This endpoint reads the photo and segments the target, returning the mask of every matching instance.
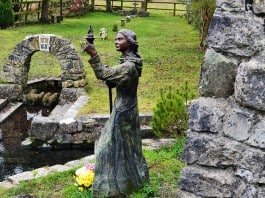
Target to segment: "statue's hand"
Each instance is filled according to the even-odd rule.
[[[94,45],[88,42],[87,41],[84,47],[84,49],[91,57],[95,57],[97,54],[97,52]]]
[[[108,81],[106,81],[106,83],[109,88],[113,88],[116,87],[116,84]]]

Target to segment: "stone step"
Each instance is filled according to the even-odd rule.
[[[147,125],[142,125],[140,126],[141,128],[141,137],[144,138],[151,138],[155,137],[155,133],[154,135],[153,130],[151,126]]]
[[[8,99],[0,99],[0,110],[4,108],[6,106],[8,101],[6,100]]]
[[[2,123],[4,121],[11,115],[19,108],[24,104],[20,102],[15,102],[17,103],[8,103],[0,112],[0,123]]]
[[[92,114],[88,116],[90,118],[95,120],[98,124],[103,125],[104,125],[109,118],[111,116],[108,114]],[[143,113],[139,113],[140,123],[142,125],[149,125],[151,122],[153,114],[152,112],[147,112]]]

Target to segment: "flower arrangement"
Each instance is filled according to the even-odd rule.
[[[76,184],[74,185],[78,186],[79,191],[82,192],[85,190],[91,191],[91,188],[93,183],[94,177],[95,165],[93,164],[86,164],[86,165],[76,170],[75,174],[75,178]]]

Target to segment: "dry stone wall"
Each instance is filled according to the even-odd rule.
[[[187,163],[180,176],[177,197],[186,198],[208,197],[255,198],[265,198],[265,192],[265,76],[265,7],[265,2],[258,0],[247,1],[241,0],[216,0],[217,7],[209,29],[207,41],[207,48],[201,68],[201,74],[199,84],[199,89],[201,97],[192,102],[190,108],[189,129],[182,159]]]

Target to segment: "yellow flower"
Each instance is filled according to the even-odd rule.
[[[94,178],[94,172],[90,170],[87,170],[82,172],[76,176],[76,181],[79,186],[84,186],[88,188],[88,187],[92,186]]]

